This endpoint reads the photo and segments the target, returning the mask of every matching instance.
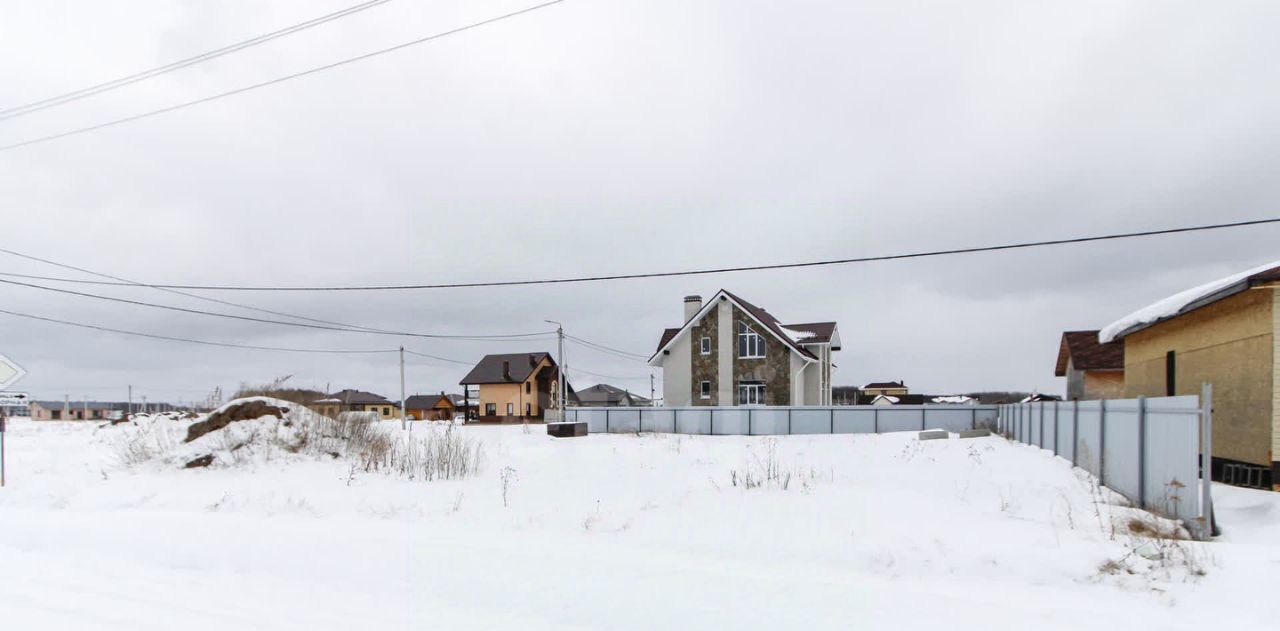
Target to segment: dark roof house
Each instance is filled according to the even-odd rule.
[[[543,360],[549,360],[553,368],[556,362],[545,352],[532,353],[498,354],[486,355],[459,383],[463,385],[471,385],[513,383],[522,383],[536,370]]]
[[[651,405],[651,400],[622,389],[606,384],[598,384],[579,391],[578,396],[581,405],[589,407],[646,407]]]

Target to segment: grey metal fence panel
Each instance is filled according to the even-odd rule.
[[[1144,442],[1146,471],[1144,477],[1146,506],[1153,510],[1189,521],[1199,516],[1200,500],[1197,489],[1199,478],[1199,398],[1194,395],[1148,400]]]
[[[1075,441],[1073,420],[1074,416],[1074,404],[1068,403],[1059,406],[1055,437],[1056,454],[1069,461],[1074,462]]]
[[[954,432],[972,429],[975,424],[974,409],[959,408],[933,409],[926,408],[926,429],[939,429]]]
[[[834,412],[829,409],[819,409],[798,408],[791,410],[790,429],[791,434],[825,434],[834,433]]]
[[[700,409],[676,409],[676,433],[689,434],[710,434],[712,426],[712,411],[709,407]]]
[[[662,408],[644,408],[640,410],[641,427],[641,431],[645,432],[666,433],[676,433],[676,428],[675,419],[676,411]]]
[[[572,411],[568,418],[581,422],[586,422],[588,425],[588,431],[592,433],[602,433],[606,431],[606,417],[605,410],[599,409],[581,409]]]
[[[606,411],[607,421],[607,431],[614,433],[635,433],[640,431],[641,427],[641,420],[639,409],[620,408]]]
[[[927,426],[927,421],[925,421],[921,410],[922,406],[912,406],[908,408],[901,406],[878,406],[882,409],[878,412],[879,420],[879,433],[906,431],[920,431]]]
[[[747,435],[749,429],[747,409],[742,408],[715,408],[712,418],[713,422],[712,433],[716,435]]]
[[[841,434],[875,433],[886,430],[878,428],[877,420],[881,406],[871,406],[872,410],[865,407],[846,409],[834,409],[833,427],[834,433]]]
[[[1101,403],[1097,401],[1079,402],[1078,434],[1075,443],[1076,465],[1097,476],[1101,477],[1102,454]]]
[[[993,406],[985,407],[972,406],[972,412],[974,415],[976,427],[980,428],[997,429],[996,423],[998,415],[997,408]]]
[[[786,435],[790,433],[790,417],[792,413],[790,408],[781,409],[775,408],[749,408],[750,420],[749,430],[752,435]]]
[[[1028,411],[1028,429],[1026,442],[1032,445],[1039,446],[1041,437],[1042,411],[1043,407],[1042,403],[1030,404]]]
[[[1109,400],[1106,404],[1106,420],[1103,439],[1104,484],[1131,499],[1139,499],[1141,492],[1141,464],[1138,456],[1140,445],[1139,418],[1139,402],[1135,400]]]

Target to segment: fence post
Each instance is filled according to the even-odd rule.
[[[709,409],[709,435],[714,435],[714,409]]]
[[[829,422],[830,420],[830,433],[834,436],[834,407],[829,410],[830,417]]]
[[[971,410],[972,415],[971,420],[971,430],[977,430],[976,423],[976,407]]]
[[[1105,471],[1105,464],[1106,408],[1106,399],[1100,400],[1099,436],[1098,475],[1100,482],[1104,485],[1106,484]]]
[[[793,408],[788,406],[788,430],[787,434],[792,436],[792,416]]]
[[[749,407],[747,408],[748,416],[748,436],[753,436],[753,410]]]
[[[1147,476],[1146,467],[1147,462],[1146,453],[1146,397],[1138,396],[1138,431],[1139,435],[1137,461],[1138,459],[1139,508],[1147,508],[1146,480]]]
[[[879,433],[878,414],[878,408],[873,408],[873,433],[877,434]]]
[[[1072,438],[1072,463],[1075,467],[1079,461],[1077,455],[1079,443],[1078,435],[1079,405],[1079,400],[1073,400]]]
[[[1045,423],[1045,410],[1046,406],[1044,402],[1040,402],[1039,427],[1038,447],[1044,449],[1045,439],[1044,433]]]
[[[1201,406],[1201,497],[1200,502],[1201,540],[1209,540],[1215,533],[1211,492],[1212,454],[1212,384],[1206,382],[1202,385]]]
[[[1059,456],[1059,447],[1058,443],[1059,431],[1059,402],[1055,400],[1054,405],[1053,428],[1054,432],[1053,437],[1054,438],[1053,445],[1053,449],[1055,456]]]
[[[923,405],[921,408],[921,431],[925,431],[927,428],[927,410]]]
[[[606,431],[606,433],[610,433],[609,412],[609,411],[606,407],[605,411]]]

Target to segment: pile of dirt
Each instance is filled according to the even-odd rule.
[[[271,416],[282,420],[289,411],[289,407],[279,406],[262,399],[251,399],[243,402],[231,404],[223,407],[209,415],[205,420],[194,423],[188,427],[184,443],[189,443],[205,435],[222,429],[235,422],[258,419]]]

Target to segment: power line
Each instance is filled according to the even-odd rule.
[[[283,292],[416,290],[471,288],[596,282],[719,274],[739,272],[776,270],[867,263],[1031,248],[1146,237],[1280,223],[1280,217],[1226,223],[1102,235],[917,252],[790,263],[769,264],[673,271],[523,280],[403,285],[335,286],[252,286],[173,284],[148,284],[149,287],[160,288],[219,291],[279,291]],[[86,280],[45,278],[59,282],[118,286],[129,284]]]
[[[475,363],[460,360],[452,359],[405,349],[406,354],[422,357],[455,364],[471,366]]]
[[[367,330],[365,331],[388,333],[388,331],[363,326],[325,320],[265,309],[249,305],[194,294],[168,288],[156,287],[140,282],[95,271],[27,254],[4,248],[0,248],[0,252],[21,258],[120,282],[133,286],[152,288],[164,292],[222,305],[235,307],[266,314],[297,319],[310,322],[335,326]],[[44,277],[16,274],[0,273],[0,276],[7,276],[33,279],[56,280]]]
[[[323,354],[374,354],[397,353],[398,349],[385,350],[381,349],[366,349],[354,350],[332,349],[308,349],[251,345],[216,342],[187,338],[146,333],[64,320],[1,309],[0,313],[18,317],[75,327],[152,339],[188,343],[209,346],[254,350],[300,353]]]
[[[580,373],[600,378],[619,380],[642,381],[648,381],[650,377],[628,377],[607,375],[584,370],[573,366],[569,366],[565,369],[571,373]]]
[[[580,345],[594,350],[619,356],[624,358],[647,363],[648,357],[640,355],[598,344],[570,335],[566,334],[565,337]]]
[[[0,279],[0,283],[107,301],[191,314],[253,322],[322,330],[435,339],[453,339],[475,341],[511,341],[552,335],[552,332],[542,332],[501,335],[448,335],[390,331],[356,329],[316,324],[266,319],[232,314],[228,314],[146,302],[56,288],[16,281]]]
[[[20,117],[109,91],[233,53],[349,16],[386,3],[391,0],[371,0],[331,13],[235,43],[230,45],[122,77],[37,101],[0,110],[0,121]]]
[[[406,42],[390,47],[348,58],[339,61],[228,91],[137,114],[63,132],[0,146],[0,152],[6,151],[90,132],[163,114],[293,80],[417,45],[425,43],[508,19],[564,2],[566,0],[552,0],[512,12]]]

